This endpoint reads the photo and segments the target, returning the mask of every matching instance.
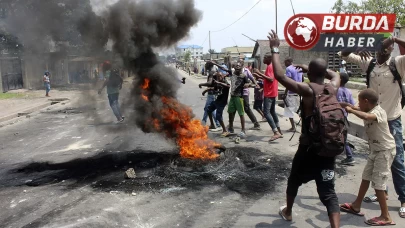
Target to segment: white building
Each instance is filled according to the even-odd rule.
[[[245,58],[251,58],[255,47],[238,47],[234,46],[236,47],[227,47],[222,49],[221,52],[227,54],[228,54],[233,58],[237,58],[241,56],[245,56]]]
[[[201,59],[202,59],[203,53],[203,47],[196,45],[182,45],[175,48],[175,51],[177,59],[182,59],[187,51],[189,51],[191,54],[191,59],[196,59],[194,58]]]

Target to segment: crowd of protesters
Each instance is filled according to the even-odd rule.
[[[274,135],[269,136],[269,142],[284,137],[275,108],[278,96],[278,82],[285,87],[284,104],[284,116],[290,119],[291,127],[287,132],[295,132],[297,128],[294,119],[295,113],[299,113],[302,121],[301,134],[297,152],[294,157],[286,191],[287,195],[286,205],[280,208],[279,214],[286,221],[292,221],[292,208],[300,186],[315,179],[320,200],[326,207],[332,227],[340,227],[340,211],[361,216],[365,216],[361,211],[362,202],[379,202],[381,214],[365,221],[367,225],[376,226],[395,225],[388,211],[387,203],[388,195],[387,183],[391,172],[394,185],[400,204],[398,213],[401,218],[405,218],[405,177],[404,154],[401,114],[405,99],[402,83],[405,75],[405,56],[391,57],[394,43],[405,48],[405,40],[392,37],[383,40],[375,58],[367,51],[358,51],[353,54],[349,48],[338,53],[343,58],[342,66],[338,71],[330,70],[326,61],[320,58],[311,61],[309,65],[294,64],[291,56],[283,59],[286,69],[282,68],[279,50],[280,42],[276,33],[273,31],[269,34],[270,52],[264,55],[263,63],[267,65],[264,73],[250,64],[246,68],[243,57],[231,63],[230,58],[226,58],[222,64],[208,60],[204,68],[207,75],[207,82],[199,85],[200,88],[206,87],[202,95],[208,94],[203,121],[205,125],[209,116],[211,131],[222,131],[221,136],[226,137],[234,133],[234,120],[237,113],[240,117],[241,131],[237,135],[242,138],[246,137],[245,112],[253,124],[252,130],[261,130],[260,124],[250,107],[249,90],[254,89],[254,103],[253,108],[260,116],[262,122],[268,122]],[[355,164],[352,151],[347,140],[347,130],[349,126],[342,121],[338,120],[317,118],[322,115],[321,110],[333,110],[323,108],[327,106],[336,108],[336,103],[343,120],[349,115],[354,115],[364,120],[364,126],[369,145],[369,155],[362,176],[362,180],[356,199],[351,203],[340,204],[335,191],[335,170],[336,155],[345,152],[346,158],[340,162],[345,165]],[[359,93],[357,106],[350,91],[346,86],[350,76],[345,67],[346,62],[356,64],[367,74],[367,88]],[[333,138],[340,144],[332,145],[328,137],[332,137],[327,127],[321,126],[320,122],[328,124],[343,124],[345,130]],[[366,197],[370,182],[376,193]],[[224,113],[226,105],[228,114],[228,126],[225,126]],[[307,73],[309,83],[304,82],[303,73]],[[325,103],[318,103],[322,98]],[[325,78],[330,81],[325,84]],[[315,137],[314,130],[318,133]]]

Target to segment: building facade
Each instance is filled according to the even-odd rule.
[[[196,45],[180,45],[175,48],[175,51],[177,59],[182,59],[187,51],[191,53],[191,58],[192,60],[196,58],[198,59],[202,59],[203,55],[203,47]]]
[[[236,58],[240,56],[245,56],[245,58],[251,58],[253,53],[254,47],[240,47],[234,46],[236,47],[227,47],[222,49],[221,52],[231,56],[232,58]]]

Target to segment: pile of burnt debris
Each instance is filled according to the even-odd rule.
[[[245,194],[273,191],[281,180],[286,180],[292,162],[290,157],[273,156],[253,148],[237,147],[225,149],[221,148],[217,151],[221,154],[216,160],[206,161],[185,159],[180,157],[176,150],[168,153],[144,151],[118,152],[104,152],[92,157],[78,159],[62,163],[32,163],[12,171],[11,174],[21,176],[13,178],[21,178],[20,185],[39,186],[47,184],[54,184],[62,182],[70,187],[89,185],[96,189],[104,191],[123,191],[127,192],[138,191],[149,191],[160,190],[171,187],[178,187],[191,190],[200,188],[209,185],[215,185],[224,186],[233,191]]]

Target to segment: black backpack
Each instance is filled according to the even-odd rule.
[[[395,62],[395,58],[393,57],[392,56],[389,64],[389,68],[394,77],[394,79],[393,83],[397,82],[400,88],[402,98],[401,99],[401,105],[403,109],[405,105],[405,89],[402,83],[402,79],[396,67]],[[367,70],[366,75],[366,80],[367,88],[370,88],[370,76],[377,62],[375,58],[373,58],[370,63]]]

